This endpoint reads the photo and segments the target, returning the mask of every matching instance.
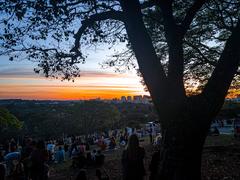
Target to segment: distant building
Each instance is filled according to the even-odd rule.
[[[122,96],[120,101],[123,103],[128,101],[127,100],[125,96]]]
[[[140,95],[136,96],[133,96],[133,102],[136,103],[142,103],[142,96]]]
[[[152,102],[150,101],[152,101],[150,96],[144,95],[145,96],[139,95],[135,96],[129,96],[125,97],[127,96],[122,96],[120,99],[114,98],[111,100],[107,102],[109,102],[117,104],[120,103],[127,103],[125,102],[132,103],[139,103],[148,104]]]
[[[119,100],[116,98],[114,98],[110,101],[115,104],[119,103]]]
[[[127,96],[127,102],[132,102],[132,97],[131,96]]]

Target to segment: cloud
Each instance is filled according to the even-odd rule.
[[[10,68],[6,66],[7,67],[1,67],[0,70],[0,77],[11,78],[21,78],[32,77],[41,78],[42,76],[35,73],[33,69],[34,68],[27,67],[23,67],[19,68],[15,67]],[[80,75],[82,78],[85,77],[115,77],[124,76],[124,74],[114,73],[98,71],[80,71]]]
[[[80,74],[81,77],[79,78],[84,77],[118,77],[124,74],[113,73],[98,71],[81,71]]]
[[[36,74],[34,73],[33,69],[29,68],[21,68],[23,67],[19,68],[15,67],[13,68],[1,68],[0,71],[0,77],[12,77],[10,78],[15,77],[17,78],[22,77],[29,77],[27,76],[31,77]]]

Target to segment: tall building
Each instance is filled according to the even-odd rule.
[[[122,96],[120,101],[123,102],[127,102],[127,100],[125,96]]]
[[[132,102],[132,97],[131,96],[127,96],[127,102]]]
[[[136,96],[133,96],[133,102],[136,103],[142,103],[142,96],[140,95]]]

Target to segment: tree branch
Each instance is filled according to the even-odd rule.
[[[155,2],[154,0],[148,0],[150,1],[145,1],[140,5],[141,9],[143,9],[151,7],[157,4]]]
[[[140,4],[138,0],[121,0],[121,5],[126,18],[125,21],[126,30],[128,35],[131,46],[138,62],[140,71],[142,74],[145,82],[151,95],[153,100],[154,100],[154,104],[158,105],[159,108],[160,102],[164,102],[164,99],[166,99],[166,76],[163,68],[157,56],[151,39],[144,24],[142,17],[141,9]]]
[[[181,34],[182,38],[185,35],[190,26],[190,25],[192,22],[196,14],[201,8],[208,0],[195,0],[194,4],[189,8],[188,12],[187,12],[185,17],[181,24],[182,33]]]
[[[208,59],[201,51],[198,47],[189,42],[185,41],[184,42],[184,43],[193,48],[201,57],[202,58],[198,58],[202,60],[202,64],[201,62],[199,65],[207,63],[212,66],[216,66],[217,63]]]
[[[171,88],[169,89],[175,90],[174,96],[175,94],[177,99],[177,97],[184,97],[181,95],[185,94],[183,79],[183,71],[184,61],[183,52],[182,37],[179,36],[180,30],[178,25],[177,25],[173,16],[172,3],[172,1],[159,1],[158,4],[160,7],[162,11],[163,17],[164,28],[166,40],[169,48],[168,50],[169,56],[168,75],[168,79],[171,83]]]
[[[82,35],[85,31],[88,28],[92,26],[95,22],[110,19],[116,20],[124,22],[123,13],[119,11],[108,11],[104,12],[92,15],[87,19],[84,20],[80,23],[82,24],[77,33],[74,35],[75,41],[74,47],[69,51],[71,52],[75,52],[77,54],[81,53],[80,52],[79,47],[80,49],[80,40]]]
[[[220,101],[224,101],[224,99],[227,94],[228,89],[234,76],[237,72],[240,60],[240,35],[239,37],[240,31],[240,20],[233,30],[231,35],[227,41],[224,49],[220,57],[217,65],[214,71],[213,72],[211,77],[203,90],[202,94],[207,100],[209,102],[216,104],[217,99],[220,99]]]

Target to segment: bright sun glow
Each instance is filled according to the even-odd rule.
[[[0,77],[1,86],[0,89],[0,98],[3,99],[11,98],[32,99],[47,99],[66,100],[89,99],[99,98],[103,99],[107,99],[118,98],[122,96],[130,96],[148,94],[147,92],[144,92],[143,87],[140,82],[138,76],[129,74],[99,73],[88,72],[83,74],[83,76],[75,80],[75,82],[62,82],[58,80],[52,80],[44,78],[28,77]]]

